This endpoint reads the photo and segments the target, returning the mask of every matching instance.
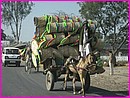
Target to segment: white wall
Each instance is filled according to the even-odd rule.
[[[128,56],[116,56],[116,60],[119,61],[128,61]],[[102,59],[108,60],[109,56],[101,56]]]

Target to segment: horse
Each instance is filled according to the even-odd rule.
[[[77,75],[79,76],[82,87],[82,88],[79,92],[80,95],[82,93],[84,97],[85,95],[86,76],[89,71],[91,71],[95,70],[96,66],[96,57],[94,53],[89,53],[86,57],[80,58],[79,62],[76,61],[75,58],[74,58],[70,56],[66,61],[64,65],[66,69],[66,72],[64,80],[63,90],[66,90],[67,84],[67,79],[69,75],[70,72],[74,73],[73,74],[73,81],[72,79],[73,87],[73,94],[76,94],[75,84],[77,76]]]

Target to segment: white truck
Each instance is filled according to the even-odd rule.
[[[2,51],[2,63],[4,67],[8,66],[8,64],[17,64],[15,65],[19,67],[21,62],[21,56],[20,58],[19,48],[11,47],[4,47]]]

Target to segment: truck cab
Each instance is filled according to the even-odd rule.
[[[11,47],[5,47],[4,49],[3,47],[2,54],[2,63],[4,67],[5,65],[5,67],[9,65],[7,64],[17,64],[15,65],[19,67],[21,62],[21,56],[20,58],[19,48]]]

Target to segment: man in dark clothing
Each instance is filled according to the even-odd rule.
[[[88,20],[84,22],[82,27],[81,28],[80,34],[79,47],[79,51],[81,55],[81,57],[87,56],[91,51],[92,53],[93,47],[92,46],[92,42],[95,38],[96,23],[95,21],[95,24],[92,20]]]

